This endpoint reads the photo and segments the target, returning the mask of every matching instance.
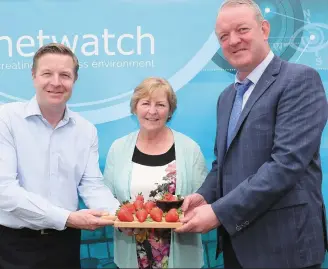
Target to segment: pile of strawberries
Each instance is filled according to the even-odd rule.
[[[144,197],[140,192],[136,198],[134,202],[127,201],[122,204],[119,209],[116,213],[117,218],[121,221],[130,222],[134,221],[134,214],[139,222],[144,222],[147,220],[151,221],[160,222],[163,220],[163,211],[158,207],[157,207],[155,202],[151,201],[144,202]],[[164,216],[166,222],[175,222],[179,221],[179,213],[180,213],[177,209],[173,208],[168,211]]]

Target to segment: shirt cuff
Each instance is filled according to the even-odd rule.
[[[47,217],[46,221],[49,228],[59,230],[63,230],[65,229],[67,220],[71,212],[71,211],[58,207],[53,207],[51,211]]]

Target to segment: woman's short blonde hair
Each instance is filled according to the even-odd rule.
[[[166,79],[158,77],[149,77],[142,81],[135,89],[131,99],[130,104],[131,113],[135,114],[137,104],[140,100],[140,99],[148,97],[155,91],[160,90],[165,92],[166,93],[169,105],[169,115],[168,122],[173,114],[177,107],[177,100],[176,95],[172,88],[170,84]]]

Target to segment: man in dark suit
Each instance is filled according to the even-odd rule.
[[[227,87],[220,96],[217,105],[217,129],[215,147],[216,160],[213,162],[211,171],[200,189],[194,194],[185,198],[183,209],[185,213],[184,224],[177,232],[205,232],[218,227],[219,241],[218,253],[223,247],[225,268],[319,268],[324,259],[327,245],[324,204],[322,194],[322,173],[319,152],[322,132],[326,124],[328,113],[327,99],[320,77],[314,69],[303,65],[289,63],[272,54],[268,42],[270,25],[263,17],[258,6],[252,0],[228,0],[223,3],[217,18],[216,31],[224,56],[237,71],[235,83]]]

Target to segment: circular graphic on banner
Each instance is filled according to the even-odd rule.
[[[74,51],[80,62],[79,78],[76,83],[73,95],[69,103],[70,107],[94,123],[103,123],[122,118],[130,115],[129,102],[133,89],[145,78],[151,76],[161,76],[169,80],[176,92],[196,75],[211,59],[218,48],[217,40],[214,33],[214,28],[216,13],[222,1],[212,0],[205,1],[199,0],[188,1],[174,0],[168,1],[128,0],[114,0],[110,1],[100,0],[93,2],[83,0],[78,2],[72,1],[39,1],[32,5],[28,3],[20,3],[20,9],[10,1],[0,3],[0,25],[7,25],[0,32],[0,102],[4,103],[29,99],[33,96],[35,91],[32,85],[30,70],[33,56],[36,50],[45,43],[56,42],[66,44]],[[187,19],[182,19],[184,14],[189,14]],[[37,12],[38,17],[30,17]],[[61,19],[56,18],[60,12]],[[15,24],[9,22],[14,20]]]
[[[323,23],[308,23],[308,24],[298,29],[291,38],[291,47],[292,47],[296,50],[302,53],[307,52],[317,53],[316,54],[327,47],[328,47],[328,41],[325,40],[325,33],[323,33],[328,31],[328,25]],[[301,40],[302,41],[297,41],[297,40]]]
[[[283,1],[277,0],[275,1],[261,0],[256,1],[260,7],[263,14],[264,18],[270,22],[271,30],[269,40],[273,53],[288,61],[296,52],[301,44],[300,40],[303,34],[304,28],[304,16],[300,0],[289,0]],[[213,62],[220,67],[231,73],[236,73],[235,69],[226,61],[220,49],[215,54],[212,59]]]

